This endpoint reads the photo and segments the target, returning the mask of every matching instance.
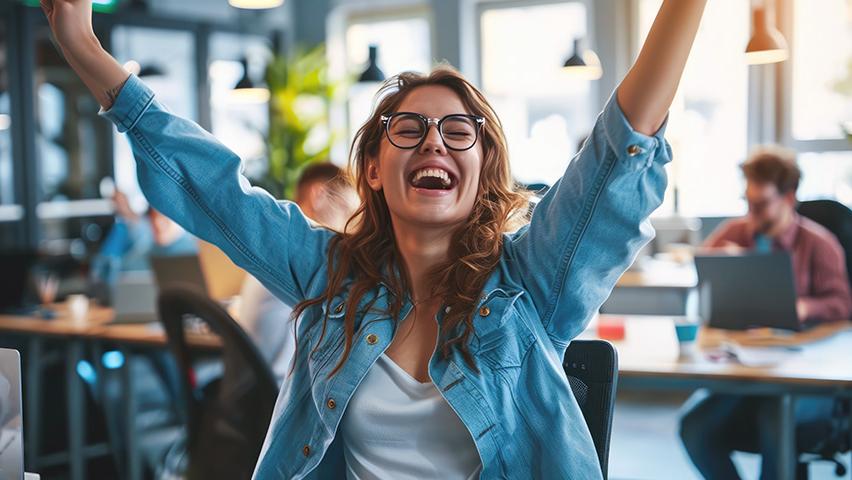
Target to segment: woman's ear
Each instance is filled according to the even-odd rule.
[[[379,176],[378,165],[378,160],[368,160],[366,172],[366,176],[368,184],[374,191],[380,191],[382,188],[382,184],[381,180]]]

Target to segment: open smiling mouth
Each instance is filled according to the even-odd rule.
[[[449,190],[453,188],[457,185],[458,181],[451,173],[439,168],[425,168],[412,172],[409,176],[409,183],[412,187],[430,190]]]

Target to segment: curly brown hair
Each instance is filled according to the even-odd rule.
[[[481,92],[450,66],[438,66],[428,75],[406,72],[388,79],[377,94],[378,103],[370,117],[357,132],[352,144],[350,160],[354,183],[362,202],[344,230],[331,239],[328,250],[327,287],[320,296],[302,301],[294,307],[293,318],[298,318],[309,306],[326,305],[316,346],[320,344],[325,333],[332,300],[347,284],[348,292],[344,317],[344,349],[337,364],[328,376],[336,374],[343,365],[351,351],[358,308],[364,296],[382,282],[387,286],[390,294],[387,314],[399,325],[399,317],[411,285],[404,263],[396,245],[390,214],[383,192],[371,190],[366,177],[369,160],[377,157],[384,133],[380,115],[396,110],[410,92],[419,87],[432,85],[445,86],[457,94],[469,112],[486,118],[481,134],[483,161],[476,201],[467,221],[454,231],[447,260],[433,268],[428,277],[434,286],[433,295],[441,297],[449,309],[443,321],[439,343],[441,354],[446,358],[453,347],[457,348],[470,368],[478,370],[467,346],[474,327],[472,314],[484,284],[500,259],[503,245],[503,234],[515,230],[528,221],[528,193],[516,185],[510,174],[507,144],[498,117]],[[373,306],[374,298],[360,312],[368,311]]]

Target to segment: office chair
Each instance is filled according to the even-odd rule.
[[[850,403],[849,399],[836,398],[835,413],[832,418],[806,427],[820,429],[822,441],[817,446],[809,446],[799,449],[799,459],[797,471],[797,480],[804,480],[808,478],[808,467],[811,462],[818,461],[827,461],[835,464],[835,474],[839,477],[845,476],[848,469],[837,457],[850,450]],[[801,202],[797,208],[799,214],[821,225],[834,234],[844,251],[848,276],[852,283],[852,210],[839,202],[832,200],[813,200]]]
[[[617,353],[610,343],[600,340],[574,340],[569,344],[564,357],[563,366],[573,393],[580,407],[592,437],[600,462],[603,478],[607,479],[609,449],[618,373]]]
[[[162,291],[158,299],[159,318],[165,329],[169,346],[177,362],[182,387],[181,395],[186,413],[187,421],[185,479],[250,479],[270,421],[278,389],[273,373],[245,331],[215,301],[189,288],[171,287]],[[197,384],[193,361],[198,351],[186,342],[184,321],[189,318],[201,319],[222,341],[223,374],[218,380],[203,386]]]
[[[821,225],[831,232],[837,239],[844,251],[846,258],[846,265],[847,271],[850,275],[850,280],[852,280],[852,210],[841,203],[833,200],[814,200],[801,202],[797,208],[799,214]]]

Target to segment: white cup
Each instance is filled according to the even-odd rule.
[[[84,323],[87,319],[87,314],[89,306],[89,299],[86,295],[80,294],[73,294],[68,296],[66,301],[67,303],[71,319],[74,323]]]

